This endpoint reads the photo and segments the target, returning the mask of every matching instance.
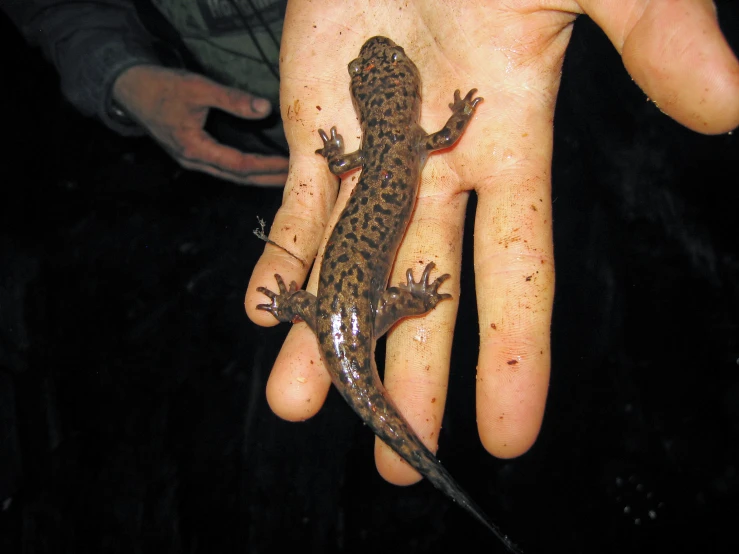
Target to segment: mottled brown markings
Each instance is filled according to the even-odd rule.
[[[374,240],[364,235],[360,235],[360,241],[366,243],[369,247],[373,249],[377,249],[378,247],[378,243]]]
[[[351,87],[362,130],[361,152],[346,156],[339,153],[328,159],[331,170],[343,168],[336,160],[343,157],[345,167],[361,162],[362,168],[358,184],[325,249],[323,266],[329,273],[338,275],[333,282],[321,276],[315,308],[317,331],[327,366],[342,395],[382,439],[434,483],[484,522],[484,516],[474,509],[469,500],[456,485],[384,396],[373,365],[370,317],[386,286],[389,272],[415,200],[423,158],[419,154],[424,147],[430,150],[451,145],[473,112],[469,105],[472,93],[468,94],[462,111],[457,92],[448,127],[431,137],[424,135],[418,124],[420,109],[420,78],[413,62],[387,38],[376,37],[366,42],[357,58],[350,63]],[[394,303],[386,297],[389,304],[387,311],[402,316],[413,302],[402,296]],[[376,420],[375,410],[384,414],[381,421]],[[405,177],[399,180],[388,168]],[[343,286],[340,293],[333,289],[338,285]],[[340,331],[335,331],[338,318]]]
[[[396,204],[396,205],[400,204],[399,200],[399,196],[398,194],[386,193],[382,193],[381,196],[382,200],[387,204]]]

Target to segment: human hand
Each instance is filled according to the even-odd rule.
[[[368,4],[290,2],[286,18],[282,52],[282,114],[293,158],[284,198],[269,238],[308,261],[323,245],[356,180],[356,174],[336,193],[336,182],[322,157],[314,153],[321,143],[316,130],[336,126],[347,142],[348,153],[358,146],[360,132],[349,95],[347,66],[367,38],[384,34],[402,47],[419,68],[423,81],[422,127],[434,133],[447,119],[450,93],[475,88],[485,98],[458,144],[452,150],[430,156],[424,172],[417,206],[395,263],[392,283],[399,282],[406,268],[434,261],[440,273],[452,274],[442,291],[454,295],[425,317],[403,321],[388,336],[385,384],[394,401],[429,448],[435,449],[444,408],[453,329],[458,304],[462,232],[467,198],[472,189],[478,194],[474,250],[481,347],[477,375],[477,419],[481,442],[490,453],[503,458],[518,456],[532,445],[540,429],[549,380],[550,349],[549,339],[554,283],[551,206],[552,123],[562,61],[576,14],[588,13],[610,37],[634,79],[665,113],[692,129],[706,133],[723,133],[739,125],[739,66],[719,30],[711,3],[700,0],[610,2],[593,0],[549,2],[540,0],[470,2],[463,1]],[[321,362],[316,340],[304,324],[294,325],[267,382],[267,398],[275,414],[289,420],[303,420],[318,412],[331,382]],[[289,281],[304,282],[308,269],[281,250],[268,244],[250,280],[245,300],[248,317],[262,325],[277,324],[270,314],[255,309],[264,299],[255,287],[272,285],[275,272]],[[409,485],[419,475],[379,441],[376,446],[377,469],[390,482]],[[306,288],[315,292],[320,258]]]
[[[150,65],[137,65],[123,72],[117,79],[113,88],[113,98],[167,151],[185,168],[201,171],[236,183],[263,186],[284,186],[287,177],[288,159],[281,156],[266,156],[244,152],[219,143],[203,129],[210,108],[217,108],[246,119],[261,119],[270,114],[271,106],[267,100],[255,97],[237,89],[223,86],[194,73]]]

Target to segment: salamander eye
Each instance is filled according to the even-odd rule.
[[[396,47],[392,54],[391,59],[393,63],[404,60],[406,56],[404,50],[400,47]]]
[[[348,70],[351,77],[358,74],[362,72],[362,67],[361,60],[357,58],[351,61],[348,66]]]

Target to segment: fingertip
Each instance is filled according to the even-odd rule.
[[[250,105],[253,112],[257,115],[266,116],[270,114],[272,110],[271,102],[263,98],[256,97],[252,97]]]
[[[383,479],[392,484],[398,486],[408,486],[416,483],[423,479],[421,475],[387,445],[376,437],[374,450],[376,467],[378,472]]]
[[[708,135],[723,134],[736,129],[739,124],[739,64],[725,45],[715,44],[707,49],[710,53],[703,56],[695,54],[696,61],[692,62],[689,69],[678,65],[666,66],[657,60],[635,62],[629,57],[630,51],[624,53],[624,63],[632,76],[662,112],[693,131]]]
[[[706,63],[708,73],[702,90],[698,91],[699,97],[697,101],[700,110],[692,110],[680,115],[679,121],[694,131],[709,135],[715,135],[731,132],[739,127],[739,63],[735,60],[727,57],[722,60],[716,60],[712,63]]]
[[[325,400],[331,383],[330,379],[322,364],[315,339],[305,323],[295,325],[288,335],[275,363],[267,383],[266,392],[267,401],[272,411],[282,419],[295,422],[304,421],[312,417],[319,411]]]
[[[536,441],[538,437],[540,426],[523,433],[518,429],[511,429],[510,427],[496,426],[494,430],[480,427],[478,430],[481,442],[486,451],[497,458],[502,459],[510,459],[518,457],[526,453],[533,445]]]
[[[515,458],[527,452],[537,440],[542,425],[548,390],[549,374],[548,367],[538,367],[540,360],[536,360],[523,367],[511,369],[508,362],[501,362],[506,369],[499,369],[485,377],[478,374],[477,391],[477,409],[478,431],[482,445],[490,454],[503,459]]]
[[[208,98],[209,104],[223,110],[235,116],[247,119],[260,119],[270,114],[272,110],[272,103],[267,99],[253,95],[240,89],[211,82],[212,86]]]

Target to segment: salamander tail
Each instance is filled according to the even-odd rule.
[[[346,389],[338,388],[349,404],[362,418],[375,434],[441,491],[461,506],[499,538],[511,553],[518,554],[522,552],[500,528],[488,518],[424,444],[412,429],[385,391],[379,379],[375,376],[369,388],[376,391],[370,404],[371,408],[367,409],[365,404],[356,401]]]
[[[476,519],[492,532],[495,536],[499,538],[510,552],[514,554],[522,554],[522,551],[513,542],[482,510],[461,487],[435,457],[431,452],[427,451],[429,457],[433,468],[425,476],[435,487],[443,492],[472,515]]]
[[[413,430],[387,393],[378,375],[371,355],[367,352],[365,356],[357,356],[368,361],[370,367],[362,371],[356,371],[354,367],[363,365],[348,355],[338,358],[327,358],[327,364],[334,378],[334,383],[341,394],[350,406],[383,442],[389,446],[400,456],[436,487],[461,506],[499,538],[511,553],[520,554],[521,550],[492,522],[453,478]],[[357,353],[350,351],[356,357]]]

